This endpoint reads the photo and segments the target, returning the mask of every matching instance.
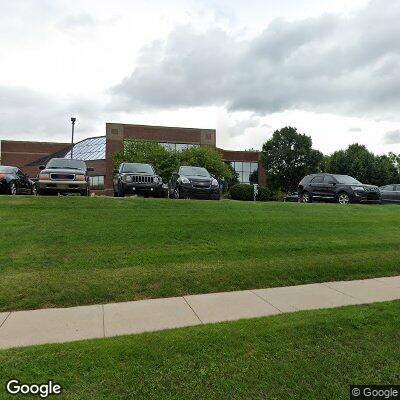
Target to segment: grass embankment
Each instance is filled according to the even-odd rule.
[[[400,208],[393,206],[377,206],[321,204],[247,203],[241,202],[182,201],[145,199],[12,197],[0,197],[0,311],[121,301],[222,291],[290,285],[303,283],[396,275],[400,274],[398,256],[400,249]]]
[[[5,395],[5,382],[12,377],[24,383],[55,381],[63,386],[63,398],[70,399],[234,399],[283,399],[334,400],[349,399],[349,384],[395,384],[400,382],[399,362],[400,356],[400,301],[335,309],[295,313],[266,318],[195,327],[140,335],[0,351],[0,398],[20,398]]]

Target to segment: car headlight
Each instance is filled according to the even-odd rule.
[[[50,178],[50,174],[48,173],[40,173],[39,175],[39,179],[44,180],[49,180]]]
[[[75,178],[76,181],[85,181],[85,175],[76,175]]]
[[[364,187],[360,186],[351,186],[351,189],[355,191],[364,191],[365,189]]]
[[[214,186],[219,186],[219,184],[217,180],[215,179],[213,179],[211,185]]]
[[[182,183],[186,184],[190,183],[190,180],[187,178],[183,176],[180,178]]]
[[[132,180],[132,176],[128,175],[125,175],[124,178],[125,182],[132,182],[133,178]]]

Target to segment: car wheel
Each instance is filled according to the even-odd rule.
[[[312,200],[311,196],[309,192],[304,192],[301,197],[301,202],[304,203],[311,203],[312,201]]]
[[[348,204],[350,203],[350,199],[349,195],[345,192],[340,192],[337,198],[337,201],[338,203],[343,205]]]
[[[176,187],[173,192],[173,195],[174,199],[180,199],[181,197],[180,191],[178,187]]]
[[[86,190],[81,191],[80,195],[86,197],[90,196],[89,195],[89,193],[88,189],[84,189]]]
[[[17,195],[17,187],[15,183],[16,182],[11,182],[9,187],[9,191],[10,195],[14,195],[13,196]]]

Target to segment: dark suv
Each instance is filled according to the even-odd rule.
[[[220,192],[219,183],[205,168],[189,166],[181,166],[177,172],[173,173],[168,184],[169,196],[177,199],[182,198],[190,198],[194,197],[201,198],[206,198],[214,200],[220,200]]]
[[[127,194],[140,194],[146,196],[153,195],[151,196],[160,197],[162,193],[162,179],[155,171],[153,167],[149,164],[137,163],[122,163],[119,168],[115,173],[113,181],[114,195],[116,197],[123,197]]]
[[[381,196],[379,188],[376,186],[363,184],[351,177],[346,175],[341,175],[322,173],[320,174],[315,174],[304,177],[299,184],[298,190],[300,201],[304,203],[309,203],[313,201],[329,201],[337,202],[341,204],[369,202],[381,203]]]

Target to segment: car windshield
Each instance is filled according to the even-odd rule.
[[[87,168],[85,162],[81,161],[82,160],[66,159],[52,159],[47,163],[46,168],[49,169],[77,169],[81,170],[86,171]]]
[[[127,164],[123,164],[121,173],[122,172],[127,173],[137,173],[154,174],[154,171],[151,165],[147,164],[133,163],[125,163]]]
[[[16,169],[11,167],[1,166],[0,167],[0,173],[8,174],[12,174],[16,172]]]
[[[350,176],[344,175],[333,175],[339,184],[349,184],[347,185],[356,184],[361,184],[361,182]]]
[[[204,168],[198,167],[181,167],[180,169],[180,173],[181,175],[194,176],[206,177],[210,177],[210,175],[208,171]]]

